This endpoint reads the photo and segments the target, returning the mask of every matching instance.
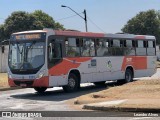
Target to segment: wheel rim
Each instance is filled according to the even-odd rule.
[[[73,78],[69,78],[68,83],[69,87],[73,89],[74,88],[76,83],[74,79]]]

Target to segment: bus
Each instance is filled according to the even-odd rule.
[[[9,43],[8,68],[8,78],[9,86],[13,87],[20,86],[29,88],[33,88],[39,93],[43,93],[47,88],[58,87],[63,87],[63,90],[67,92],[71,92],[75,91],[79,89],[81,83],[93,83],[96,85],[104,85],[107,80],[130,82],[135,78],[148,76],[152,76],[156,71],[156,40],[154,36],[146,35],[120,34],[110,34],[98,33],[61,30],[56,30],[46,28],[42,30],[25,31],[14,33],[11,35]]]

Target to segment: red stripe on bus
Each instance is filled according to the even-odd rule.
[[[14,83],[13,79],[8,78],[8,83],[10,87],[15,87],[18,86]]]
[[[21,84],[25,84],[25,82],[29,81],[33,81],[33,84],[29,86],[25,86],[28,87],[49,87],[49,77],[47,76],[45,76],[39,79],[30,80],[26,79],[25,80],[23,79],[24,80],[21,79],[17,80],[16,78],[16,80],[8,78],[8,82],[10,87],[14,87],[19,86],[15,84],[14,81],[18,81],[23,83]],[[27,85],[27,84],[26,83],[26,85]]]
[[[62,59],[64,60],[60,63],[49,69],[49,75],[54,76],[66,75],[70,70],[71,69],[78,68],[79,67],[81,63],[78,62],[85,62],[89,60],[90,60],[92,59],[87,57],[85,58],[70,58]]]
[[[136,39],[146,39],[145,36],[141,35],[139,35],[134,38]]]
[[[37,80],[34,80],[33,85],[31,86],[36,87],[49,87],[49,77],[47,76],[45,76]]]
[[[139,70],[147,69],[147,57],[145,56],[127,56],[129,57],[124,57],[121,69],[122,71],[126,71],[125,70],[127,66],[131,66],[134,68],[132,69]]]

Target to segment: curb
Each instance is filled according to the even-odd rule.
[[[5,88],[0,88],[0,91],[5,91],[10,90],[23,89],[22,87],[7,87]]]
[[[112,106],[107,107],[103,106],[97,106],[85,105],[81,108],[84,109],[94,110],[107,111],[113,111],[118,112],[116,111],[125,112],[149,112],[156,113],[160,113],[160,108],[137,108],[123,107],[118,107],[114,106],[110,107]]]

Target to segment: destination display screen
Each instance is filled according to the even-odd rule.
[[[11,40],[45,40],[46,34],[47,33],[30,33],[26,34],[19,34],[13,35],[11,36]]]

